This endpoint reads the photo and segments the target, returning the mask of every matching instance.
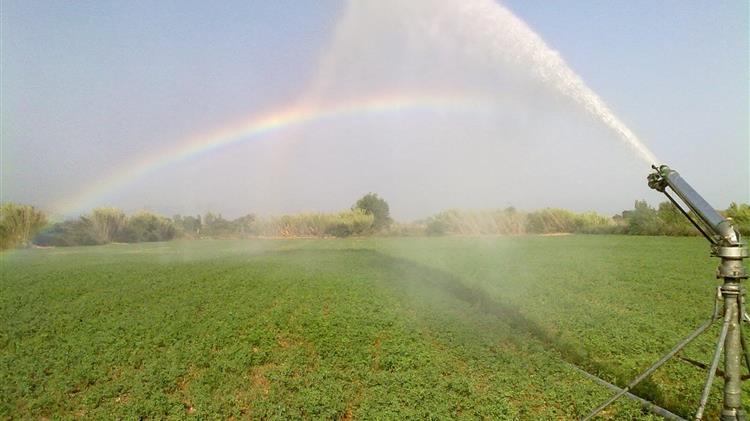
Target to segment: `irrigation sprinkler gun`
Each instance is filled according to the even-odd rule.
[[[741,361],[744,357],[746,366],[750,369],[750,351],[742,331],[742,322],[750,322],[750,317],[745,311],[745,289],[741,282],[748,277],[743,262],[744,258],[748,257],[748,248],[730,219],[724,218],[712,207],[675,171],[663,164],[659,167],[653,166],[654,172],[648,176],[648,186],[663,193],[701,233],[711,243],[711,255],[721,259],[716,275],[718,279],[723,279],[723,285],[718,287],[712,316],[705,323],[675,346],[672,350],[638,376],[632,382],[590,413],[584,420],[589,420],[634,387],[673,357],[717,321],[723,321],[720,335],[708,371],[695,420],[702,419],[711,388],[718,369],[722,351],[724,351],[724,373],[719,375],[724,377],[723,406],[721,413],[721,421],[747,421],[747,415],[742,406],[741,399]],[[723,300],[723,315],[720,315],[719,302]],[[678,202],[674,194],[686,205],[687,209]]]

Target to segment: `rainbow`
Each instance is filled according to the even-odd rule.
[[[413,110],[442,111],[463,111],[486,107],[491,104],[487,97],[444,94],[439,95],[419,94],[391,94],[375,96],[357,100],[340,102],[335,104],[296,104],[268,113],[211,133],[193,137],[181,142],[176,147],[168,148],[125,165],[73,195],[65,197],[53,207],[55,213],[62,216],[70,216],[84,213],[104,197],[147,175],[166,167],[184,160],[206,154],[221,148],[255,139],[289,128],[324,121],[360,115],[392,114]]]

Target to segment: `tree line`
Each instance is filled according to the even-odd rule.
[[[400,226],[404,233],[435,235],[509,235],[566,233],[644,235],[687,236],[699,235],[699,233],[672,202],[662,202],[655,208],[644,201],[636,201],[633,208],[610,217],[593,212],[578,213],[558,208],[548,208],[530,212],[521,212],[512,207],[500,210],[471,211],[461,210],[446,210],[416,223]],[[732,219],[742,234],[750,236],[750,205],[733,203],[721,214]]]
[[[90,213],[76,218],[50,224],[45,214],[32,206],[10,203],[3,204],[0,208],[0,249],[31,246],[74,246],[163,241],[175,239],[271,237],[341,237],[371,235],[386,230],[392,223],[388,203],[376,194],[369,193],[358,200],[349,210],[335,213],[304,213],[267,217],[259,217],[251,213],[234,219],[226,219],[220,214],[208,213],[204,215],[190,216],[175,215],[171,218],[144,211],[129,215],[117,208],[108,207],[95,209]]]
[[[481,211],[447,210],[418,221],[407,223],[397,223],[392,220],[388,203],[376,194],[369,193],[358,200],[349,210],[333,213],[304,213],[266,217],[249,214],[233,219],[226,219],[220,214],[208,213],[204,215],[167,217],[148,212],[139,212],[128,216],[118,208],[99,208],[84,216],[55,223],[48,223],[45,214],[32,206],[7,203],[0,206],[0,249],[28,246],[70,246],[163,241],[175,239],[274,237],[338,237],[378,235],[511,235],[567,233],[682,236],[698,235],[697,231],[671,202],[663,202],[654,208],[644,201],[636,201],[634,207],[611,217],[592,212],[578,213],[556,208],[549,208],[528,212],[519,211],[514,208]],[[730,218],[744,235],[750,235],[750,205],[733,203],[721,214]]]

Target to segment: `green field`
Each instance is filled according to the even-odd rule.
[[[705,241],[698,238],[603,236],[527,236],[480,238],[383,238],[324,240],[195,241],[90,247],[22,250],[3,253],[0,274],[0,417],[13,419],[64,418],[119,419],[160,418],[241,419],[576,419],[607,397],[610,392],[576,372],[571,363],[621,385],[643,369],[709,316],[717,282],[713,277],[716,262],[709,257]],[[705,373],[686,362],[673,361],[661,369],[636,392],[683,416],[689,416],[697,404]],[[637,404],[624,400],[605,412],[607,419],[651,419]],[[689,347],[684,356],[707,362],[718,327]],[[720,379],[710,401],[709,415],[715,418],[720,400]]]

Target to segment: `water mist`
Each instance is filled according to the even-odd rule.
[[[571,99],[610,128],[648,165],[658,162],[654,155],[605,103],[566,63],[563,58],[522,20],[506,7],[491,0],[415,0],[406,2],[397,0],[371,1],[358,0],[349,2],[337,29],[331,48],[322,61],[320,73],[311,90],[312,95],[330,95],[332,90],[326,91],[326,87],[335,87],[338,92],[355,78],[362,82],[374,79],[383,81],[383,72],[401,73],[405,71],[421,74],[406,81],[402,80],[401,89],[414,89],[415,85],[428,85],[425,81],[438,72],[443,80],[448,79],[445,68],[460,67],[462,59],[477,60],[497,69],[506,69],[510,66],[520,69],[547,87]],[[404,47],[398,62],[380,62],[376,59],[360,56],[357,50],[363,48],[375,37],[396,37],[395,33],[403,36],[393,44],[402,43]],[[425,43],[439,44],[445,56],[440,68],[419,62],[411,56],[419,54]],[[383,88],[374,82],[372,89]],[[394,83],[392,79],[382,84]]]

